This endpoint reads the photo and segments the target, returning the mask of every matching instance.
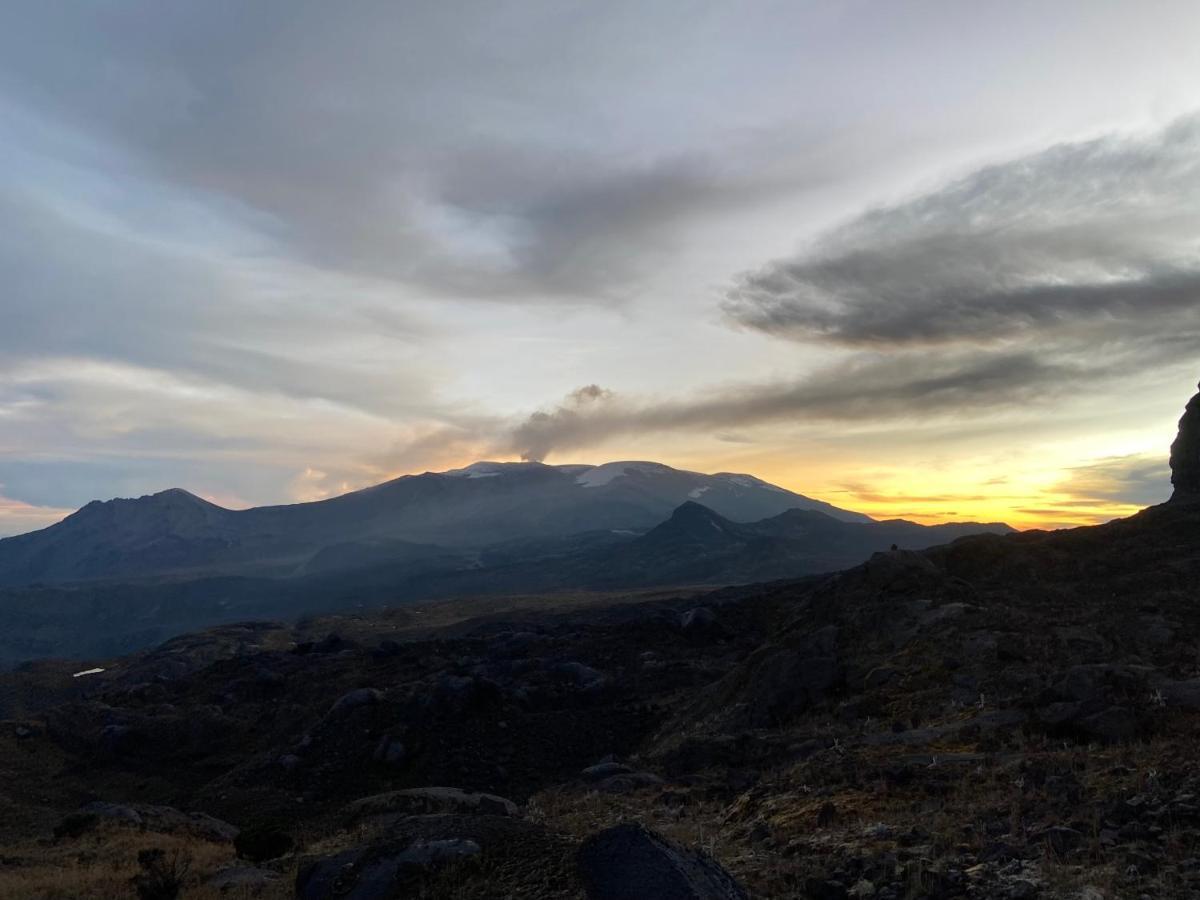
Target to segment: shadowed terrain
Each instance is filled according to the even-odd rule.
[[[182,637],[136,655],[96,662],[90,675],[51,661],[28,664],[2,677],[0,896],[112,896],[168,881],[182,896],[552,898],[684,897],[1058,898],[1189,897],[1200,891],[1200,782],[1193,759],[1200,728],[1200,503],[1179,492],[1172,502],[1102,526],[1064,531],[970,536],[925,551],[889,550],[836,574],[706,591],[510,598],[496,605],[458,601],[281,623],[246,622]],[[723,546],[709,531],[757,537],[701,508],[687,507],[672,519],[685,525],[656,547]],[[1194,463],[1175,453],[1176,484]],[[1193,403],[1180,432],[1196,427]]]
[[[388,608],[441,598],[584,590],[611,591],[671,585],[744,583],[841,569],[893,544],[913,550],[979,531],[1008,531],[1003,524],[920,525],[901,521],[876,522],[741,475],[699,475],[648,463],[618,463],[595,467],[481,463],[456,472],[410,477],[322,503],[240,511],[224,510],[182,491],[91,504],[55,527],[0,542],[0,664],[50,656],[84,658],[132,652],[193,629],[253,618],[283,618],[348,609]]]

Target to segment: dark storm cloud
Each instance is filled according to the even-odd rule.
[[[881,348],[968,342],[1053,340],[1081,329],[1169,334],[1181,323],[1193,329],[1200,320],[1200,117],[1184,119],[1147,138],[1112,137],[1056,146],[1031,156],[988,167],[944,188],[895,206],[874,210],[825,236],[814,249],[795,258],[776,261],[742,277],[725,302],[726,313],[739,325],[798,340]]]

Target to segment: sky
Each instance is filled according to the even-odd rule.
[[[320,499],[397,476],[488,459],[570,463],[645,458],[700,471],[743,471],[853,510],[920,521],[1003,520],[1023,528],[1102,522],[1168,497],[1167,446],[1200,373],[1200,8],[1190,0],[1021,2],[540,2],[236,0],[77,3],[9,0],[0,21],[0,536],[44,527],[88,501],[182,487],[230,507]]]

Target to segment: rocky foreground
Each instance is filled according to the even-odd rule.
[[[0,681],[0,897],[102,897],[497,898],[724,900],[753,897],[864,898],[1165,898],[1200,896],[1200,603],[1199,400],[1191,401],[1172,452],[1173,500],[1126,520],[1064,532],[974,536],[923,552],[884,552],[841,574],[685,596],[491,601],[488,616],[464,602],[284,625],[252,622],[176,639],[153,651],[75,672],[61,663],[31,664]]]
[[[690,596],[552,608],[516,603],[502,614],[425,624],[417,610],[280,625],[242,624],[180,639],[74,680],[59,664],[36,664],[5,678],[1,731],[0,896],[96,896],[179,896],[724,898],[1181,897],[1200,895],[1200,777],[1194,756],[1200,731],[1200,505],[1178,501],[1105,526],[1064,532],[968,538],[931,551],[886,553],[839,575]]]

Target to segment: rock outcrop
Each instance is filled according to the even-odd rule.
[[[659,900],[746,900],[748,895],[732,876],[711,857],[676,845],[638,824],[626,823],[595,834],[582,845],[577,857],[578,868],[589,900],[634,900],[653,897]]]
[[[377,819],[381,817],[399,817],[415,815],[454,814],[502,816],[520,817],[521,812],[518,806],[511,801],[493,794],[467,792],[453,787],[422,787],[395,791],[369,796],[355,801],[348,805],[344,813],[347,823],[357,823],[365,819]]]
[[[1171,502],[1193,502],[1200,501],[1200,393],[1196,393],[1189,402],[1179,423],[1178,434],[1171,447],[1170,463],[1174,490]]]

